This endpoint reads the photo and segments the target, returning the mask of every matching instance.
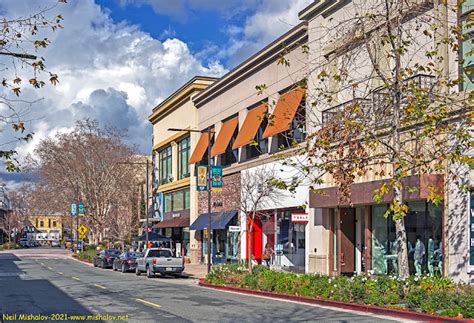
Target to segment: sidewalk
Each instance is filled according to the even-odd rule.
[[[184,273],[189,276],[189,277],[198,279],[205,278],[207,272],[207,268],[205,264],[185,264],[185,268]]]

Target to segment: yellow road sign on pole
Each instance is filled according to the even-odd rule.
[[[82,225],[78,228],[78,232],[79,232],[81,236],[85,236],[85,234],[88,230],[87,229],[84,225]]]
[[[79,234],[79,239],[85,239],[86,238],[85,234]]]

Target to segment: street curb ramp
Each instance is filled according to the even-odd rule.
[[[236,287],[210,284],[204,279],[199,279],[199,286],[221,290],[235,292],[252,295],[261,296],[298,302],[325,306],[362,312],[382,315],[399,318],[428,322],[474,322],[473,320],[443,316],[406,310],[393,309],[370,305],[329,300],[324,299],[293,295],[281,293],[258,290]]]

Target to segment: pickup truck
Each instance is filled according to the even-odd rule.
[[[181,275],[184,269],[184,257],[173,257],[171,249],[157,248],[151,248],[145,250],[143,256],[137,257],[136,262],[137,263],[135,272],[137,276],[146,271],[148,279],[153,277],[157,274],[166,275],[182,276]]]

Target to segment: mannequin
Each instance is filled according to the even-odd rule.
[[[421,276],[422,272],[422,266],[423,260],[425,253],[425,247],[422,241],[421,242],[421,237],[422,236],[418,235],[416,240],[414,254],[414,265],[416,273],[416,276]]]
[[[430,276],[434,276],[434,259],[435,243],[433,239],[431,238],[428,239],[427,258],[427,263],[428,271]]]

